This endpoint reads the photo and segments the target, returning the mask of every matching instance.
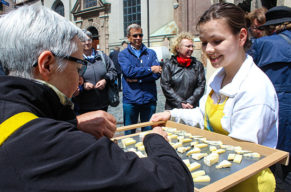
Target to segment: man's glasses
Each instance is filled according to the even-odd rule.
[[[138,36],[142,38],[143,36],[143,34],[133,34],[132,36],[135,38],[139,37]]]
[[[65,56],[61,57],[61,58],[71,61],[75,62],[79,64],[81,64],[81,68],[78,68],[78,74],[81,76],[83,76],[87,68],[87,63],[89,63],[85,60],[79,59],[75,57],[69,56]],[[36,67],[38,63],[37,61],[33,66],[34,67]],[[58,57],[55,53],[51,52],[55,57]]]
[[[64,56],[66,57],[61,57],[70,61],[77,62],[75,63],[81,64],[81,68],[77,68],[78,70],[78,74],[81,76],[83,76],[87,68],[87,61],[85,60],[80,59],[70,56]]]

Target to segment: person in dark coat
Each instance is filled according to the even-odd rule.
[[[260,28],[265,29],[267,36],[262,37],[255,40],[251,48],[250,53],[253,57],[255,63],[265,72],[272,82],[276,90],[279,102],[279,132],[277,148],[291,153],[291,123],[290,119],[291,115],[291,7],[279,6],[270,9],[266,14],[266,23]],[[289,165],[287,166],[277,164],[273,169],[277,183],[277,188],[280,189],[289,191],[291,186],[291,166],[289,160]]]
[[[205,88],[205,75],[204,68],[201,62],[194,57],[192,55],[194,48],[193,41],[193,37],[188,33],[183,32],[178,35],[173,41],[172,46],[172,53],[174,54],[171,59],[166,62],[163,66],[161,77],[161,87],[166,99],[165,108],[167,110],[175,108],[180,108],[191,109],[197,107],[199,103],[200,98],[203,96]]]
[[[116,70],[113,63],[110,58],[101,51],[97,51],[92,48],[92,35],[90,31],[84,30],[87,36],[87,40],[83,42],[84,56],[85,60],[87,60],[88,64],[87,69],[83,76],[84,82],[83,87],[77,96],[72,99],[77,107],[76,111],[79,115],[87,112],[99,110],[108,111],[109,102],[108,89],[110,83],[115,81],[117,76]]]
[[[110,58],[113,62],[117,73],[118,87],[119,91],[121,91],[121,76],[122,70],[121,72],[121,67],[118,60],[118,55],[120,51],[120,47],[116,46],[112,52],[111,52],[109,56]]]
[[[166,139],[168,135],[160,127],[154,128],[152,132],[144,137],[143,143],[148,156],[140,159],[135,152],[126,152],[111,140],[116,129],[116,121],[113,116],[103,111],[95,111],[76,116],[73,111],[72,96],[78,87],[80,78],[86,70],[86,62],[83,58],[83,47],[81,41],[85,39],[85,33],[75,25],[49,8],[35,4],[30,6],[25,5],[0,17],[0,44],[3,48],[0,52],[0,61],[5,69],[9,69],[9,75],[0,76],[0,192],[7,192],[93,192],[190,192],[194,191],[193,179],[188,169],[176,152]]]

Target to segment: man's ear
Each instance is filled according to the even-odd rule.
[[[38,58],[38,63],[37,67],[39,75],[42,80],[47,81],[49,80],[54,71],[55,57],[52,53],[51,51],[43,51]]]

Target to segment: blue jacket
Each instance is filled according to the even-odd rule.
[[[256,39],[253,43],[250,53],[253,57],[254,61],[268,76],[272,82],[276,90],[278,96],[279,104],[279,135],[277,147],[279,149],[291,152],[291,123],[290,119],[291,115],[291,54],[291,43],[278,34],[273,34],[273,35],[260,38]],[[280,33],[287,36],[291,40],[291,30],[286,30]]]
[[[144,45],[142,45],[140,58],[134,54],[134,51],[130,44],[128,47],[119,53],[118,59],[121,67],[123,76],[122,80],[123,92],[123,103],[136,104],[146,104],[152,102],[157,102],[157,94],[156,85],[155,81],[160,78],[160,74],[154,74],[151,70],[151,66],[160,65],[157,59],[156,53],[153,50],[149,49]],[[127,77],[129,79],[136,79],[139,81],[134,83],[130,83],[126,81]]]

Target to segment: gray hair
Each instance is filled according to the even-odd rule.
[[[92,38],[92,33],[89,31],[85,29],[83,29],[83,31],[91,40]]]
[[[130,35],[130,30],[133,29],[142,29],[140,25],[136,24],[132,24],[128,26],[126,32],[127,30],[127,37],[131,36]]]
[[[48,50],[53,52],[57,56],[58,70],[63,70],[67,63],[63,61],[62,57],[68,56],[77,51],[78,48],[76,43],[72,38],[77,37],[81,40],[86,38],[84,33],[72,23],[53,11],[42,6],[34,5],[29,6],[25,5],[8,13],[0,18],[0,61],[5,68],[9,70],[9,75],[18,76],[26,78],[33,78],[32,73],[33,66],[37,61],[39,56],[43,51]]]

